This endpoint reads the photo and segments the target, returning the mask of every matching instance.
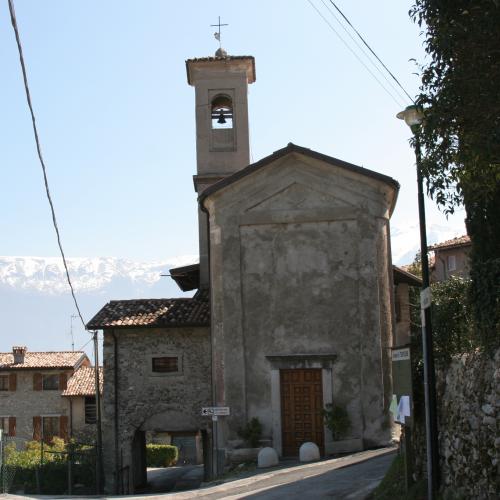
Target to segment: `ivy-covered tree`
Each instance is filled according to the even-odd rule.
[[[500,343],[500,94],[500,0],[416,0],[409,16],[422,28],[429,61],[421,67],[422,83],[417,103],[425,109],[425,117],[420,134],[422,149],[422,168],[429,194],[446,213],[452,213],[457,206],[463,204],[466,211],[466,225],[472,241],[471,264],[471,297],[476,323],[485,347],[497,347]]]

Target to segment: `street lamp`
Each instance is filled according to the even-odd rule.
[[[417,174],[419,219],[421,248],[422,281],[421,302],[422,337],[423,341],[424,383],[426,430],[427,456],[428,490],[428,498],[432,500],[439,484],[439,464],[437,418],[436,403],[436,391],[431,318],[431,298],[426,230],[425,211],[421,165],[420,127],[423,120],[423,112],[422,108],[412,104],[395,116],[403,120],[410,127],[415,138],[415,147]]]

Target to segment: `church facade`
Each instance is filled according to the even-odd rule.
[[[207,475],[219,473],[241,443],[237,433],[254,417],[262,423],[264,441],[275,448],[280,456],[295,456],[301,443],[313,440],[324,455],[386,445],[391,439],[390,401],[392,393],[390,353],[395,325],[393,278],[390,248],[390,221],[400,185],[388,176],[291,144],[254,164],[249,164],[248,85],[255,81],[255,60],[249,56],[228,56],[220,50],[215,56],[186,61],[188,83],[195,87],[196,113],[197,169],[194,182],[199,204],[200,264],[171,270],[171,275],[183,290],[197,289],[194,298],[111,301],[87,325],[104,331],[104,448],[107,491],[121,493],[132,491],[145,480],[144,444],[147,431],[195,435],[202,446]],[[323,411],[330,403],[344,407],[350,419],[350,429],[341,440],[334,440],[324,421]],[[214,421],[200,413],[203,407],[229,407],[229,414]]]

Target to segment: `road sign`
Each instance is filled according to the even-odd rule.
[[[226,416],[230,415],[230,408],[228,407],[203,407],[201,411],[201,415],[204,416]]]
[[[422,290],[420,295],[421,297],[421,308],[424,309],[430,307],[431,303],[431,291],[430,287],[428,287],[423,290]]]
[[[410,349],[408,348],[399,348],[401,349],[396,349],[392,351],[392,360],[395,361],[399,361],[410,360]]]

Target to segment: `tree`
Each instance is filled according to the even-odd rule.
[[[500,37],[497,32],[500,21],[500,0],[416,0],[409,16],[425,31],[425,49],[431,61],[421,67],[422,86],[416,103],[424,108],[425,118],[420,133],[422,149],[422,168],[429,194],[446,213],[452,213],[457,206],[463,204],[466,211],[466,226],[472,242],[470,295],[476,323],[485,347],[497,347],[500,342],[500,213],[500,69]]]

